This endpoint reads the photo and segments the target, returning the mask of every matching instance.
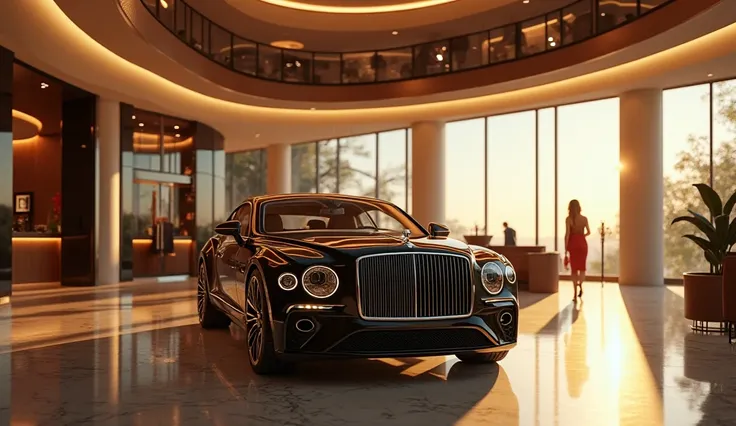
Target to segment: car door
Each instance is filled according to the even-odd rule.
[[[223,292],[223,296],[229,304],[240,309],[241,305],[238,299],[237,282],[239,278],[241,262],[238,261],[238,253],[241,248],[234,236],[226,236],[222,241],[218,248],[216,253],[218,277]],[[240,220],[242,227],[243,218],[250,218],[250,203],[246,203],[240,207],[231,215],[230,220]],[[241,228],[241,235],[244,231]]]
[[[251,246],[241,246],[238,251],[234,263],[236,264],[235,273],[235,279],[233,284],[234,298],[239,308],[244,311],[245,307],[245,292],[247,268],[253,252]],[[245,242],[250,236],[252,217],[252,207],[250,203],[246,203],[239,211],[238,219],[241,223],[241,236]]]

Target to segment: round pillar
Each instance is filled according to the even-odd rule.
[[[267,176],[266,187],[267,194],[279,194],[291,192],[291,146],[287,144],[275,144],[267,147],[266,152],[267,156],[266,169]]]
[[[97,105],[97,125],[99,173],[98,202],[99,213],[98,232],[98,284],[112,284],[120,281],[120,249],[121,221],[120,188],[121,182],[120,173],[120,102],[98,98]]]
[[[412,174],[411,178],[412,186],[412,216],[425,227],[431,222],[444,223],[445,219],[445,126],[444,122],[427,121],[412,124],[412,149],[411,168]]]
[[[625,93],[620,96],[620,160],[622,164],[620,176],[620,261],[619,283],[623,285],[632,285],[655,286],[664,284],[663,266],[664,262],[663,164],[662,107],[662,90],[652,89],[644,89]]]

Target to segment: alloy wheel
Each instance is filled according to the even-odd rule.
[[[205,306],[207,295],[206,293],[207,279],[206,269],[204,263],[200,264],[198,277],[197,296],[197,300],[198,318],[201,323],[203,319],[205,311]]]
[[[262,355],[264,334],[263,333],[263,325],[264,317],[263,304],[261,294],[261,284],[257,276],[252,276],[249,281],[246,293],[246,324],[248,349],[251,362],[255,364],[259,362]]]

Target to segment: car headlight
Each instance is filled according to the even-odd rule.
[[[481,275],[484,288],[492,295],[497,295],[503,290],[504,272],[500,263],[494,262],[487,262],[482,268]]]
[[[282,273],[278,278],[278,285],[284,290],[290,291],[296,288],[298,284],[297,278],[294,274],[290,273]]]
[[[302,278],[302,284],[307,293],[316,298],[325,298],[329,297],[335,293],[339,285],[338,275],[330,268],[323,266],[312,266],[305,271]]]
[[[505,275],[506,279],[510,284],[514,284],[515,283],[517,278],[516,275],[514,268],[510,265],[506,265],[505,268]]]

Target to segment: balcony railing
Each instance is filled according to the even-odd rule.
[[[279,48],[240,37],[210,20],[183,1],[140,0],[156,19],[191,48],[222,66],[242,74],[267,80],[296,84],[323,85],[348,85],[398,81],[434,76],[490,66],[541,54],[580,42],[628,23],[675,0],[577,0],[566,6],[533,18],[484,31],[421,44],[367,52],[318,52]]]

